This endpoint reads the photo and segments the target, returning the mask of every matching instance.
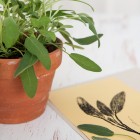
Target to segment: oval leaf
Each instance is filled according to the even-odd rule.
[[[109,108],[103,103],[99,101],[97,101],[97,106],[101,113],[105,114],[103,115],[112,116],[113,114],[113,112],[109,109],[111,108]]]
[[[92,139],[95,140],[110,140],[112,139],[98,137],[93,136]]]
[[[88,58],[82,55],[74,53],[72,53],[68,55],[78,64],[78,65],[87,70],[95,72],[101,72],[102,70],[97,64]]]
[[[35,74],[33,66],[31,66],[31,67],[27,69],[23,72],[21,73],[20,77],[25,91],[28,97],[29,96],[31,98],[33,98],[34,97],[36,93],[37,87],[38,82]]]
[[[5,18],[5,19],[3,23],[3,27],[2,36],[3,42],[7,48],[9,48],[13,46],[15,44],[19,37],[19,28],[17,24],[16,23],[13,18],[9,17]]]
[[[121,111],[123,108],[125,101],[125,92],[123,91],[119,93],[113,97],[111,101],[110,106],[113,112],[117,113]]]
[[[81,109],[82,110],[88,115],[95,116],[99,116],[102,114],[100,112],[87,102],[84,98],[80,97],[77,98],[77,103]]]
[[[18,76],[24,71],[33,65],[38,61],[37,57],[33,55],[27,51],[24,55],[19,64],[18,68],[17,68],[15,73],[14,76],[17,77]]]
[[[74,41],[81,45],[88,45],[93,43],[97,41],[99,41],[97,40],[103,36],[103,34],[98,34],[98,37],[95,35],[84,38],[78,38],[80,39],[74,38],[73,39]]]
[[[78,125],[78,128],[84,131],[95,134],[101,136],[113,136],[114,134],[114,132],[107,128],[102,126],[89,124],[81,124],[83,125]]]
[[[33,37],[28,37],[30,38],[26,38],[25,42],[25,46],[30,53],[36,56],[37,56],[37,57],[41,62],[45,68],[49,70],[51,66],[51,62],[48,51],[47,50],[43,45],[43,44],[40,43],[37,39]]]

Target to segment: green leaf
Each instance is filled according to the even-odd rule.
[[[2,22],[0,18],[0,44],[2,44]]]
[[[88,45],[93,43],[94,42],[99,41],[97,40],[103,36],[103,34],[98,34],[98,37],[95,35],[90,36],[85,38],[81,38],[77,39],[78,38],[73,38],[74,41],[81,45]]]
[[[77,45],[71,44],[67,42],[64,43],[70,46],[74,49],[76,48],[77,49],[85,49],[82,47]]]
[[[65,17],[68,16],[72,15],[74,12],[73,10],[58,10],[60,11],[56,10],[52,10],[51,12],[49,9],[46,13],[47,16],[50,16],[51,13],[53,17],[58,17],[59,18],[63,16]]]
[[[70,38],[70,34],[65,30],[61,30],[59,31],[62,36],[63,36],[66,41],[68,41],[68,43],[73,44]]]
[[[30,67],[23,72],[22,72],[20,76],[23,86],[24,89],[28,97],[29,96],[31,98],[33,98],[35,96],[37,88],[38,83],[34,70],[33,66]]]
[[[92,17],[91,17],[86,14],[80,13],[82,14],[78,14],[83,21],[89,25],[89,29],[95,34],[98,40],[98,47],[100,47],[100,41],[98,35],[94,26],[94,23]]]
[[[109,140],[111,139],[105,138],[97,137],[93,136],[92,139],[95,140]]]
[[[32,66],[38,61],[37,57],[33,55],[27,51],[26,52],[20,62],[18,68],[17,68],[15,73],[14,76],[17,77],[18,76],[27,69]]]
[[[5,5],[3,1],[4,0],[0,0],[0,4],[3,5]]]
[[[56,40],[56,36],[54,32],[48,31],[40,30],[41,34],[46,37],[46,38],[49,42],[53,41],[54,43]]]
[[[72,53],[68,55],[78,64],[78,65],[87,70],[95,72],[99,72],[103,70],[94,62],[88,58],[82,55],[74,53]]]
[[[114,134],[114,132],[107,128],[102,126],[89,124],[81,124],[83,125],[78,125],[78,128],[84,131],[95,134],[101,136],[113,136]]]
[[[16,23],[13,18],[9,17],[5,18],[5,19],[3,23],[3,29],[2,36],[3,42],[7,48],[10,48],[15,44],[19,37],[19,28],[17,24]]]
[[[28,37],[30,38],[26,38],[25,42],[25,46],[30,53],[36,56],[37,56],[37,57],[41,62],[45,68],[49,70],[51,66],[51,62],[48,51],[47,50],[43,45],[43,44],[40,43],[37,39],[33,37]]]
[[[31,22],[34,28],[35,27],[39,28],[42,27],[47,27],[50,21],[49,17],[45,16],[44,16],[39,19],[33,18],[32,17]]]

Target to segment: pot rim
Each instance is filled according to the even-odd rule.
[[[16,61],[21,60],[22,57],[18,58],[10,58],[12,59],[8,58],[0,58],[0,61],[9,61],[18,60]],[[57,48],[55,48],[57,49],[49,53],[50,58],[51,56],[59,51],[61,51],[61,49]]]

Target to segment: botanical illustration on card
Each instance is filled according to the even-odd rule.
[[[123,91],[122,91],[118,93],[111,99],[110,103],[110,107],[109,107],[104,103],[99,100],[96,101],[97,108],[94,107],[87,101],[82,97],[77,97],[77,103],[81,110],[88,115],[92,116],[105,121],[106,122],[114,126],[129,132],[134,133],[138,135],[140,135],[140,132],[136,131],[138,130],[135,130],[126,124],[118,117],[118,113],[119,113],[124,110],[123,109],[125,104],[126,98],[126,93]],[[98,135],[96,136],[98,137],[94,136],[91,138],[94,140],[110,140],[111,136],[118,135],[120,135],[128,137],[135,140],[132,136],[124,134],[117,134],[111,130],[106,127],[100,125],[92,124],[81,124],[77,126],[77,127],[82,130],[90,133]],[[135,123],[136,125],[136,122]]]

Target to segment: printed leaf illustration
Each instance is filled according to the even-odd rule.
[[[98,100],[97,101],[97,106],[100,111],[99,111],[87,102],[84,98],[80,97],[77,98],[77,103],[82,111],[88,115],[92,115],[90,116],[95,117],[103,120],[112,125],[124,130],[140,135],[140,132],[137,131],[131,128],[125,124],[121,120],[117,115],[117,113],[121,111],[123,108],[125,101],[125,92],[123,91],[114,96],[111,101],[110,104],[111,109],[105,105],[105,104]],[[107,128],[101,126],[89,124],[83,124],[78,126],[78,128],[82,130],[90,133],[94,133],[94,134],[102,136],[106,136],[110,134],[110,135],[114,135],[114,132],[113,132]],[[106,138],[95,137],[92,137],[93,140],[110,140]],[[132,136],[128,136],[128,134],[127,137],[131,137],[132,139]],[[127,135],[120,134],[121,135],[126,136]],[[106,135],[104,134],[105,132],[106,134]],[[106,118],[105,116],[106,114]]]
[[[81,109],[82,110],[87,114],[93,116],[101,116],[102,114],[96,109],[87,102],[84,98],[80,97],[78,97],[77,100],[77,102],[79,106]]]
[[[93,136],[92,139],[95,140],[110,140],[112,139],[98,137]]]
[[[121,111],[123,108],[125,101],[125,91],[124,93],[123,91],[119,93],[113,97],[110,103],[110,106],[113,112],[117,113]]]
[[[114,134],[114,132],[107,128],[102,126],[89,124],[81,124],[83,125],[78,125],[78,128],[84,131],[95,134],[101,136],[113,136]]]
[[[97,106],[101,113],[105,114],[103,115],[112,116],[113,114],[113,112],[109,109],[111,108],[109,108],[103,103],[99,101],[97,101]]]

